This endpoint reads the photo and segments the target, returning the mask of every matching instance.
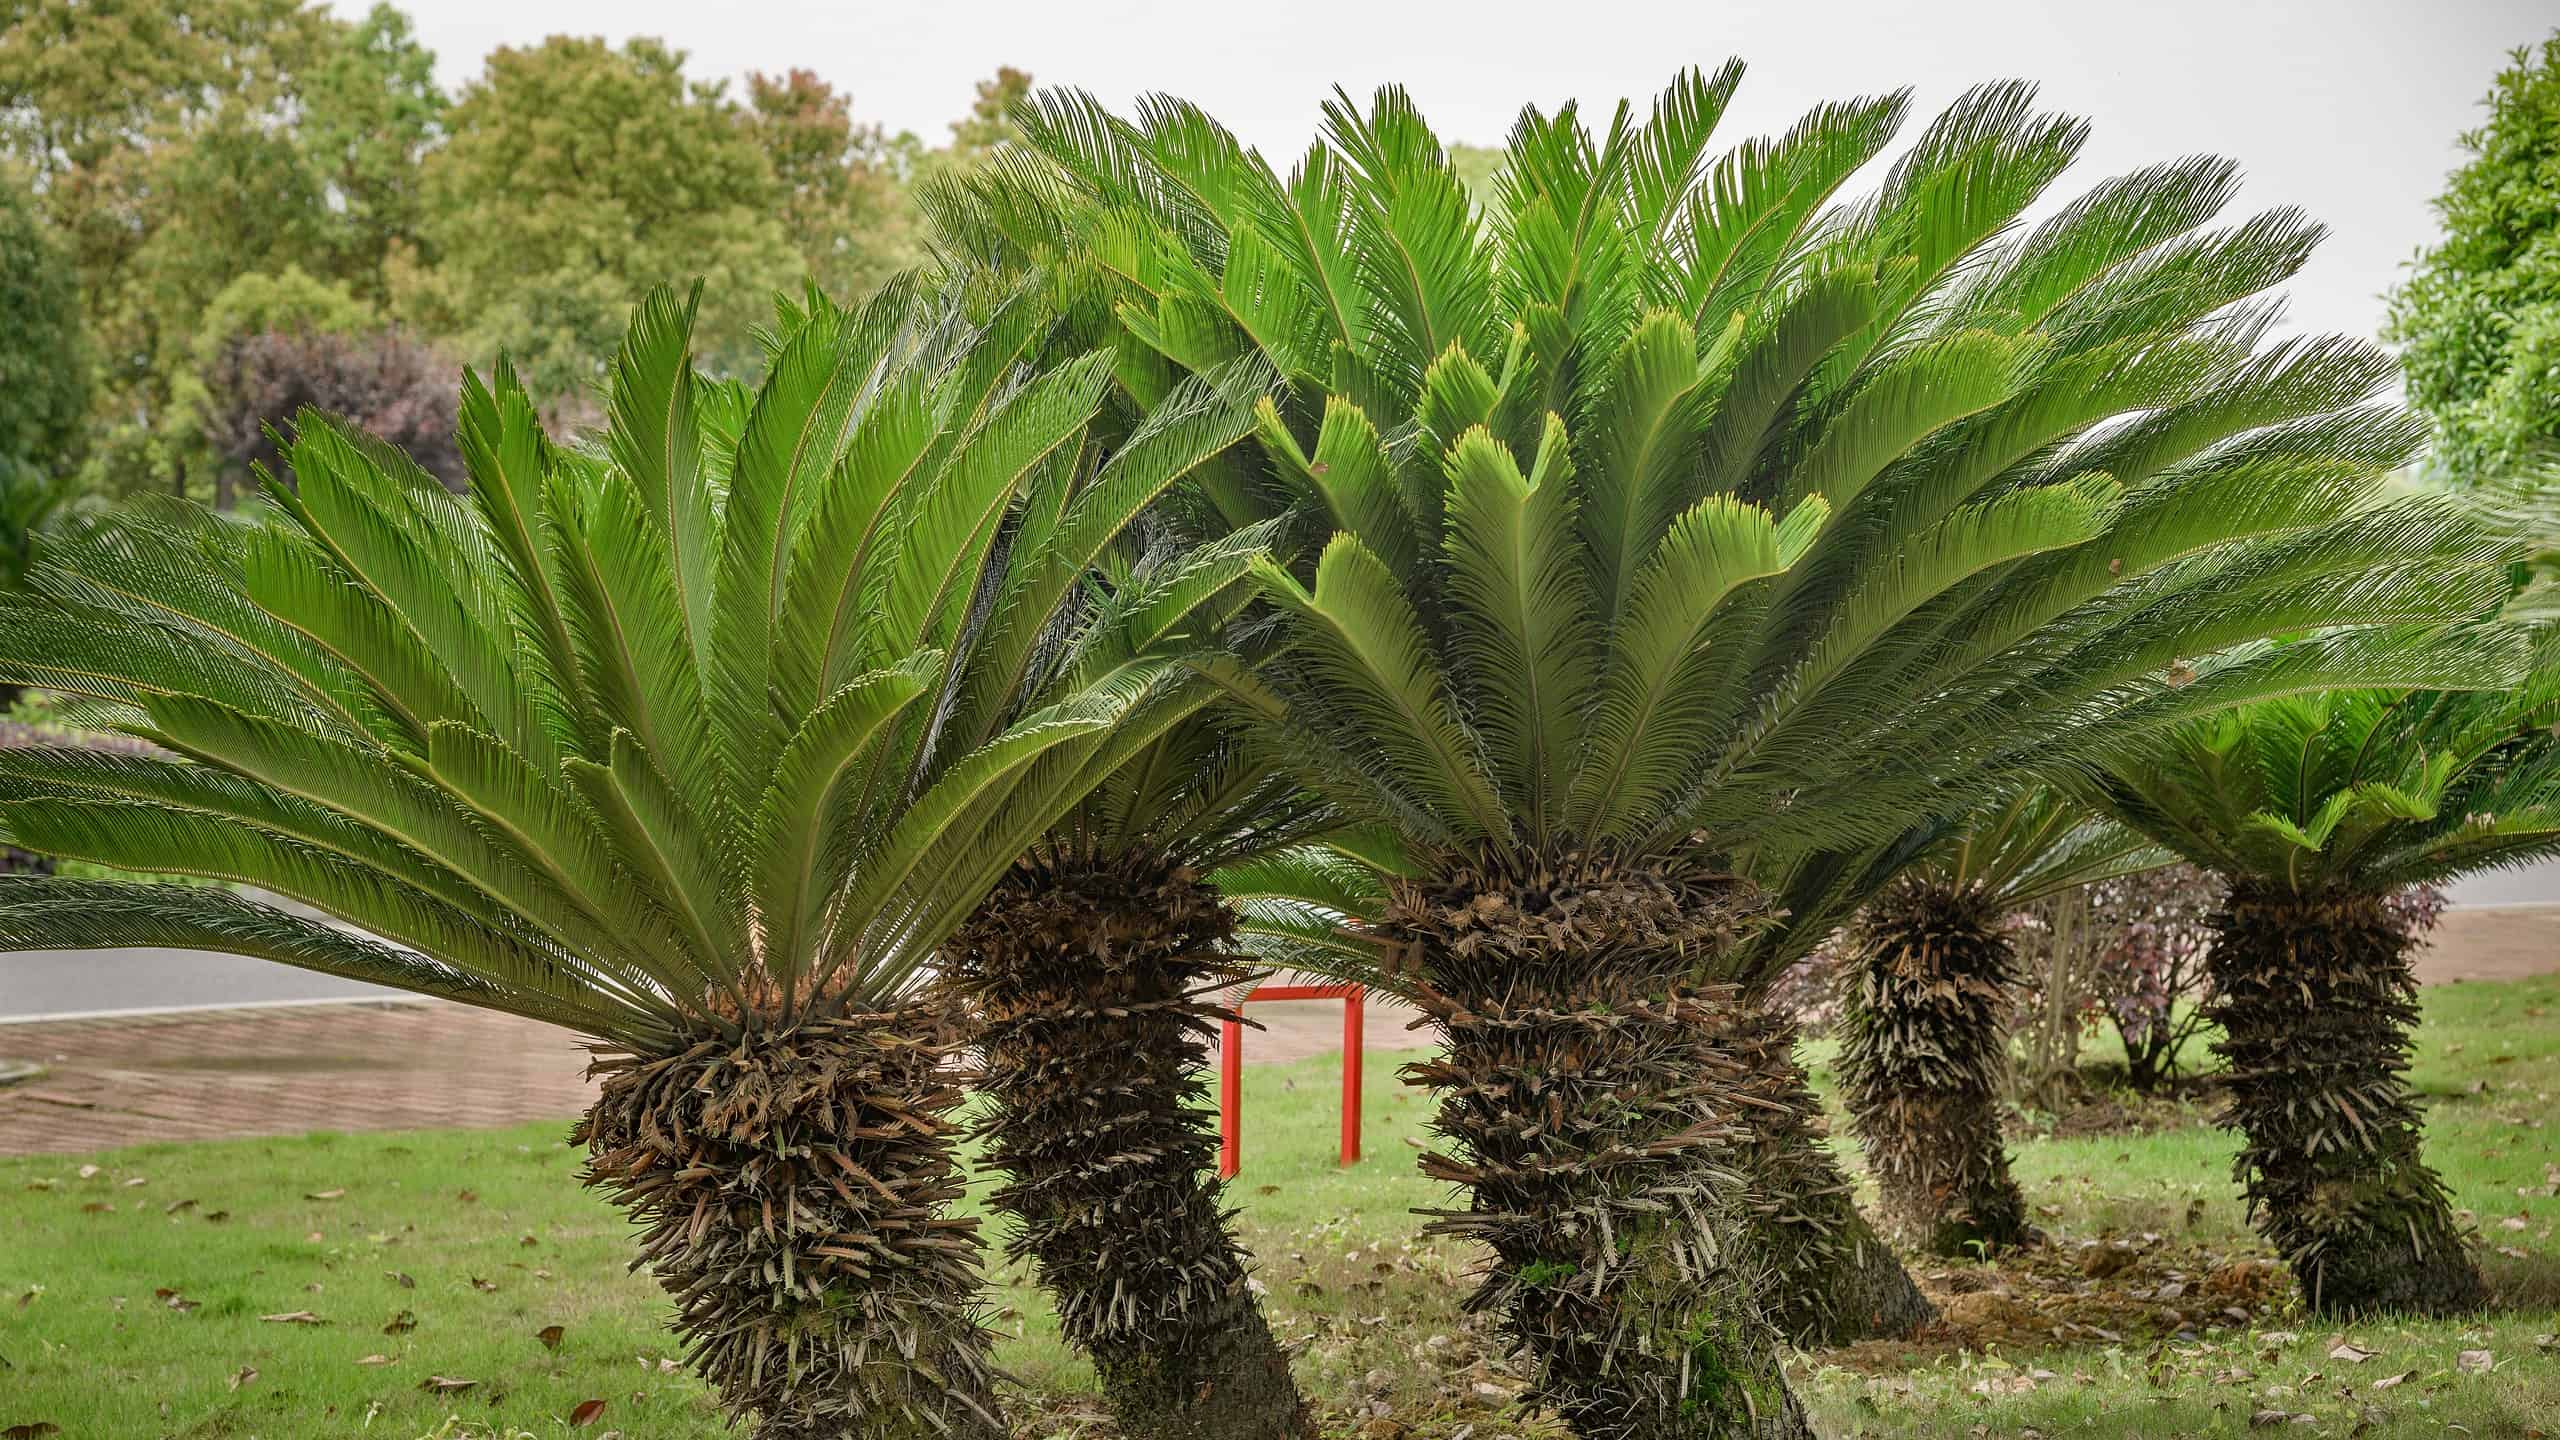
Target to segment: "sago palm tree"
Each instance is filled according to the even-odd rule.
[[[1094,580],[1091,568],[1130,517],[1240,426],[1196,393],[1104,458],[1088,429],[1107,388],[1101,356],[1032,372],[1021,363],[1049,322],[1023,303],[965,316],[919,305],[902,285],[855,313],[791,305],[759,388],[698,378],[687,353],[692,306],[663,291],[643,303],[613,368],[608,432],[597,449],[554,446],[510,374],[465,387],[461,432],[473,484],[458,498],[394,453],[313,416],[300,423],[272,524],[212,535],[173,512],[63,547],[0,618],[0,676],[85,697],[173,758],[52,750],[0,751],[0,831],[29,845],[122,867],[239,880],[305,903],[353,928],[300,918],[221,890],[112,882],[0,881],[0,949],[157,945],[241,953],[545,1020],[594,1039],[603,1094],[577,1127],[596,1183],[638,1221],[641,1257],[671,1293],[690,1358],[727,1406],[773,1437],[998,1435],[974,1222],[957,1218],[951,1059],[962,1017],[918,989],[933,948],[1112,761],[1123,721],[1183,687],[1181,603]],[[959,739],[964,702],[995,704],[1017,719]]]
[[[2399,889],[2560,853],[2560,674],[2546,654],[2544,668],[2518,690],[2337,692],[2273,701],[2171,730],[2156,747],[2130,752],[2106,775],[2101,792],[2121,819],[2229,882],[2229,896],[2213,919],[2208,1015],[2218,1026],[2229,1102],[2222,1119],[2243,1136],[2235,1170],[2261,1231],[2286,1259],[2310,1304],[2326,1314],[2474,1309],[2486,1295],[2442,1182],[2422,1158],[2421,1110],[2405,1079],[2417,1002],[2411,955],[2419,942],[2386,903]]]
[[[977,1125],[984,1161],[1003,1176],[989,1204],[1015,1223],[1008,1247],[1053,1295],[1063,1334],[1091,1357],[1121,1431],[1162,1440],[1289,1440],[1312,1433],[1283,1352],[1262,1316],[1214,1169],[1219,1138],[1202,1089],[1219,1010],[1205,994],[1233,977],[1241,900],[1218,885],[1220,868],[1271,856],[1325,813],[1214,719],[1193,715],[1159,738],[1034,844],[940,952],[948,986],[967,997],[978,1022],[985,1106]]]
[[[2208,232],[2233,185],[2228,164],[2190,161],[2111,181],[2032,231],[2013,227],[2082,143],[2078,122],[2035,114],[2024,86],[1980,89],[1930,126],[1872,197],[1834,207],[1832,194],[1893,135],[1902,96],[1821,108],[1785,137],[1707,156],[1739,67],[1679,79],[1641,125],[1625,109],[1596,137],[1572,110],[1521,116],[1494,211],[1481,217],[1403,93],[1328,104],[1326,134],[1286,179],[1192,107],[1151,98],[1133,123],[1068,94],[1021,115],[1028,142],[972,192],[974,235],[1108,274],[1124,382],[1267,365],[1275,390],[1257,416],[1265,479],[1335,533],[1303,562],[1284,550],[1256,566],[1289,648],[1255,670],[1211,664],[1311,791],[1400,835],[1410,866],[1391,880],[1374,936],[1444,1035],[1445,1054],[1412,1075],[1441,1093],[1436,1127],[1454,1150],[1424,1163],[1467,1197],[1437,1224],[1492,1256],[1474,1305],[1497,1312],[1533,1364],[1530,1396],[1591,1437],[1804,1433],[1731,1226],[1746,1079],[1718,1044],[1719,970],[1771,921],[1768,901],[1736,873],[1751,852],[1869,845],[2108,739],[2330,675],[2405,666],[2431,627],[2496,605],[2495,549],[2444,504],[2374,505],[2376,482],[2416,441],[2405,418],[2360,404],[2388,381],[2388,358],[2349,341],[2257,346],[2271,308],[2250,298],[2297,267],[2316,232],[2287,213]],[[2276,649],[2264,636],[2340,624],[2389,624]]]
[[[2169,858],[2130,830],[2091,815],[2055,789],[2032,786],[1955,823],[1927,826],[1914,859],[1864,907],[1848,932],[1837,1066],[1853,1130],[1880,1187],[1880,1211],[1896,1240],[1928,1253],[1952,1257],[2028,1243],[2037,1236],[2023,1195],[2011,1175],[1999,1114],[2008,1072],[2009,1018],[2018,976],[2008,922],[2033,901],[2085,884],[2155,868]]]

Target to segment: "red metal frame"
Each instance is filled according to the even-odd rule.
[[[1238,1016],[1242,1004],[1258,1001],[1337,999],[1344,1000],[1342,1091],[1340,1121],[1340,1164],[1350,1166],[1360,1159],[1365,987],[1358,985],[1262,985],[1247,993],[1223,1022],[1220,1051],[1220,1179],[1232,1179],[1241,1169],[1241,1119],[1243,1026]]]

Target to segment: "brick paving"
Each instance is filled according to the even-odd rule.
[[[0,1088],[0,1155],[81,1152],[143,1143],[343,1130],[492,1127],[577,1115],[591,1095],[581,1041],[552,1026],[445,1002],[419,999],[0,1024],[0,1056],[37,1061],[48,1068],[39,1078]],[[1251,1017],[1267,1028],[1245,1034],[1248,1063],[1280,1063],[1340,1049],[1340,1005],[1326,1002],[1268,1002],[1251,1007]],[[1373,1002],[1365,1028],[1366,1050],[1410,1049],[1423,1042],[1403,1028],[1412,1012]]]
[[[577,1039],[551,1026],[446,1002],[351,1003],[0,1025],[0,1053],[47,1066],[38,1078],[0,1089],[0,1155],[72,1152],[151,1142],[344,1130],[499,1126],[575,1115],[586,1104],[585,1055]]]

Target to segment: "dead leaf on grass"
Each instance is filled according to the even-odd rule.
[[[314,1313],[307,1310],[260,1315],[260,1321],[267,1323],[274,1323],[317,1326],[328,1323]]]
[[[420,1389],[437,1394],[459,1393],[473,1388],[479,1383],[475,1380],[437,1375],[432,1375],[420,1383]]]
[[[544,1327],[536,1332],[534,1337],[546,1350],[557,1351],[560,1347],[565,1333],[563,1325],[553,1324]]]
[[[593,1424],[601,1415],[606,1407],[606,1400],[599,1398],[591,1398],[581,1402],[570,1412],[568,1423],[573,1426],[581,1427]]]

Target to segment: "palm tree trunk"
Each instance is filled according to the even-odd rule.
[[[1287,1364],[1247,1284],[1248,1258],[1231,1233],[1213,1167],[1219,1139],[1203,1091],[1208,1039],[1219,1013],[1198,996],[1215,978],[1237,922],[1220,898],[1188,871],[1157,855],[1089,856],[1047,854],[1025,859],[941,952],[947,981],[976,1008],[989,1106],[978,1129],[987,1162],[1005,1176],[992,1204],[1017,1222],[1009,1253],[1028,1262],[1054,1298],[1064,1334],[1091,1357],[1122,1433],[1140,1440],[1295,1440],[1313,1433]]]
[[[602,1094],[572,1135],[589,1148],[588,1182],[603,1189],[639,1223],[642,1259],[673,1297],[691,1361],[731,1411],[755,1413],[759,1440],[993,1440],[1005,1432],[996,1412],[975,1222],[945,1213],[964,1190],[949,1116],[960,1100],[946,1063],[961,1030],[948,1006],[916,1004],[899,1013],[843,1016],[701,1043],[671,1055],[599,1055],[590,1070],[603,1076]]]
[[[1527,1402],[1557,1412],[1584,1440],[1798,1440],[1812,1433],[1783,1373],[1784,1342],[1758,1310],[1759,1275],[1741,1243],[1740,1070],[1712,1045],[1730,990],[1695,988],[1689,978],[1762,920],[1763,905],[1738,882],[1699,870],[1626,868],[1570,855],[1529,875],[1458,862],[1427,882],[1396,885],[1381,928],[1416,965],[1417,999],[1446,1037],[1443,1057],[1408,1069],[1407,1080],[1439,1092],[1435,1129],[1456,1153],[1425,1157],[1425,1173],[1463,1188],[1470,1207],[1438,1216],[1434,1231],[1483,1243],[1492,1257],[1469,1308],[1496,1313],[1532,1368]]]
[[[1996,907],[1978,893],[1904,880],[1876,899],[1856,927],[1855,967],[1844,1006],[1840,1066],[1849,1117],[1880,1186],[1880,1211],[1889,1231],[1912,1248],[1950,1257],[2030,1243],[2039,1238],[2011,1172],[2000,1130],[2000,1101],[2007,1074],[2008,1020],[2016,977],[2014,952]]]
[[[2341,1316],[2384,1311],[2444,1314],[2478,1308],[2486,1288],[2466,1247],[2443,1182],[2421,1159],[2421,1114],[2404,1078],[2417,1011],[2411,935],[2378,894],[2343,892],[2309,895],[2237,884],[2213,923],[2217,938],[2208,960],[2213,989],[2208,1015],[2224,1030],[2220,1045],[2230,1100],[2222,1120],[2244,1135],[2235,1168],[2262,1234],[2283,1254],[2315,1310]]]
[[[1749,1238],[1768,1270],[1762,1308],[1783,1334],[1802,1347],[1834,1346],[1906,1336],[1938,1317],[1898,1256],[1855,1205],[1855,1183],[1841,1170],[1822,1134],[1820,1105],[1794,1055],[1795,1027],[1791,1019],[1755,1002],[1736,1008],[1720,1043],[1742,1067],[1751,1101],[1739,1114],[1750,1131],[1746,1155]]]

